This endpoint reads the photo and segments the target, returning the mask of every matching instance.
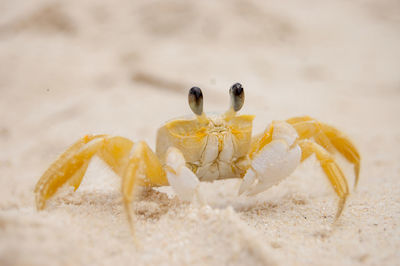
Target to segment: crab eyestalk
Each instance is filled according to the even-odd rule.
[[[231,108],[236,112],[238,112],[242,107],[243,106],[245,97],[243,88],[241,84],[240,83],[236,83],[231,87],[229,92],[231,97]]]
[[[188,97],[189,105],[194,114],[196,114],[197,118],[200,123],[207,123],[206,115],[204,114],[203,109],[203,95],[201,89],[197,87],[192,87],[189,91]]]
[[[197,87],[192,87],[189,91],[188,97],[189,105],[194,114],[198,115],[196,116],[201,116],[203,113],[203,95],[201,89]]]
[[[236,83],[232,85],[229,91],[230,95],[230,107],[228,111],[226,113],[226,117],[231,117],[235,116],[236,112],[238,112],[242,107],[244,103],[245,96],[244,94],[244,90],[241,84],[240,83]]]

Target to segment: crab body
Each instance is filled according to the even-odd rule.
[[[203,114],[203,99],[201,90],[194,86],[189,92],[189,105],[195,115],[171,120],[160,127],[157,136],[155,153],[144,141],[134,142],[124,137],[104,135],[87,135],[72,145],[52,164],[39,180],[35,188],[36,205],[39,210],[44,208],[47,200],[65,183],[78,188],[93,156],[97,156],[104,160],[116,174],[122,177],[122,188],[123,200],[131,227],[133,223],[133,215],[130,206],[138,187],[150,187],[170,185],[181,200],[192,201],[195,195],[199,196],[198,191],[199,182],[230,178],[242,178],[239,194],[253,195],[264,191],[289,176],[303,160],[314,154],[339,198],[339,205],[336,218],[340,216],[349,192],[347,180],[335,160],[334,154],[336,150],[354,165],[356,186],[360,168],[360,155],[350,140],[341,132],[333,127],[306,116],[292,118],[285,121],[272,121],[265,131],[252,137],[252,124],[254,115],[236,115],[244,103],[244,90],[238,82],[230,88],[231,106],[225,114]]]
[[[248,167],[248,153],[250,149],[251,141],[253,116],[245,115],[230,117],[222,115],[211,114],[200,118],[190,117],[171,120],[164,125],[157,131],[156,154],[160,158],[161,162],[165,162],[166,153],[170,147],[175,147],[181,151],[186,163],[186,166],[196,174],[200,181],[210,181],[218,179],[237,178],[243,176]]]

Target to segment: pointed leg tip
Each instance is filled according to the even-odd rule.
[[[141,243],[138,239],[136,233],[136,231],[134,221],[132,215],[132,213],[128,214],[128,220],[130,231],[131,237],[132,235],[132,240],[136,248],[136,249],[141,250],[143,247]]]
[[[356,177],[356,179],[354,183],[354,188],[353,188],[355,192],[357,190],[358,184],[358,177]]]
[[[360,166],[360,164],[356,164],[354,167],[355,174],[354,189],[355,191],[357,187],[359,182]]]
[[[124,204],[125,210],[127,217],[128,222],[131,235],[133,239],[135,246],[138,247],[139,245],[139,244],[136,237],[136,232],[134,222],[134,216],[131,208],[129,199],[128,198],[124,198],[123,202]]]
[[[46,202],[41,197],[37,196],[36,199],[36,210],[39,211],[43,210],[45,207]]]
[[[336,213],[334,221],[335,224],[339,219],[342,213],[343,209],[341,207]]]
[[[346,201],[348,195],[344,195],[339,201],[338,208],[337,212],[335,216],[335,222],[339,219],[344,209]]]

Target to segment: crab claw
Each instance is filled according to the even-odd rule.
[[[175,192],[181,200],[186,201],[191,201],[196,192],[199,182],[197,176],[189,169],[185,165],[185,160],[182,153],[178,149],[174,147],[170,147],[167,152],[166,161],[166,168],[167,178],[169,183],[172,187]]]
[[[294,143],[295,138],[288,129],[286,123],[281,124],[275,124],[271,142],[262,147],[253,158],[251,165],[244,176],[243,181],[239,190],[239,194],[246,192],[247,195],[254,195],[264,191],[272,186],[277,184],[286,177],[290,175],[296,168],[299,165],[301,157],[301,150],[299,146]]]
[[[257,179],[256,175],[252,169],[250,168],[246,173],[244,177],[240,187],[239,190],[238,194],[241,195],[247,190],[255,183]]]

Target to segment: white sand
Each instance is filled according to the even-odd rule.
[[[117,1],[2,1],[0,7],[0,265],[274,265],[400,265],[400,149],[400,48],[400,6],[397,0],[371,1],[293,1],[289,3],[245,1]],[[43,212],[35,212],[33,189],[35,183],[49,164],[75,140],[87,133],[108,133],[146,141],[153,147],[157,128],[162,122],[190,111],[186,101],[187,89],[194,85],[202,86],[205,99],[205,110],[224,112],[228,105],[228,87],[239,80],[246,88],[246,100],[243,112],[257,115],[254,128],[257,133],[272,120],[307,114],[334,125],[346,132],[355,142],[362,156],[361,178],[357,191],[352,193],[340,220],[333,226],[337,198],[314,158],[309,159],[282,183],[255,197],[237,196],[238,180],[201,184],[201,192],[208,202],[208,207],[182,203],[165,187],[170,196],[159,192],[147,192],[134,205],[137,215],[136,229],[141,248],[134,246],[121,202],[119,180],[98,158],[93,161],[80,189],[75,193],[69,188],[62,189]],[[338,158],[352,185],[353,181],[352,167],[342,159]]]

